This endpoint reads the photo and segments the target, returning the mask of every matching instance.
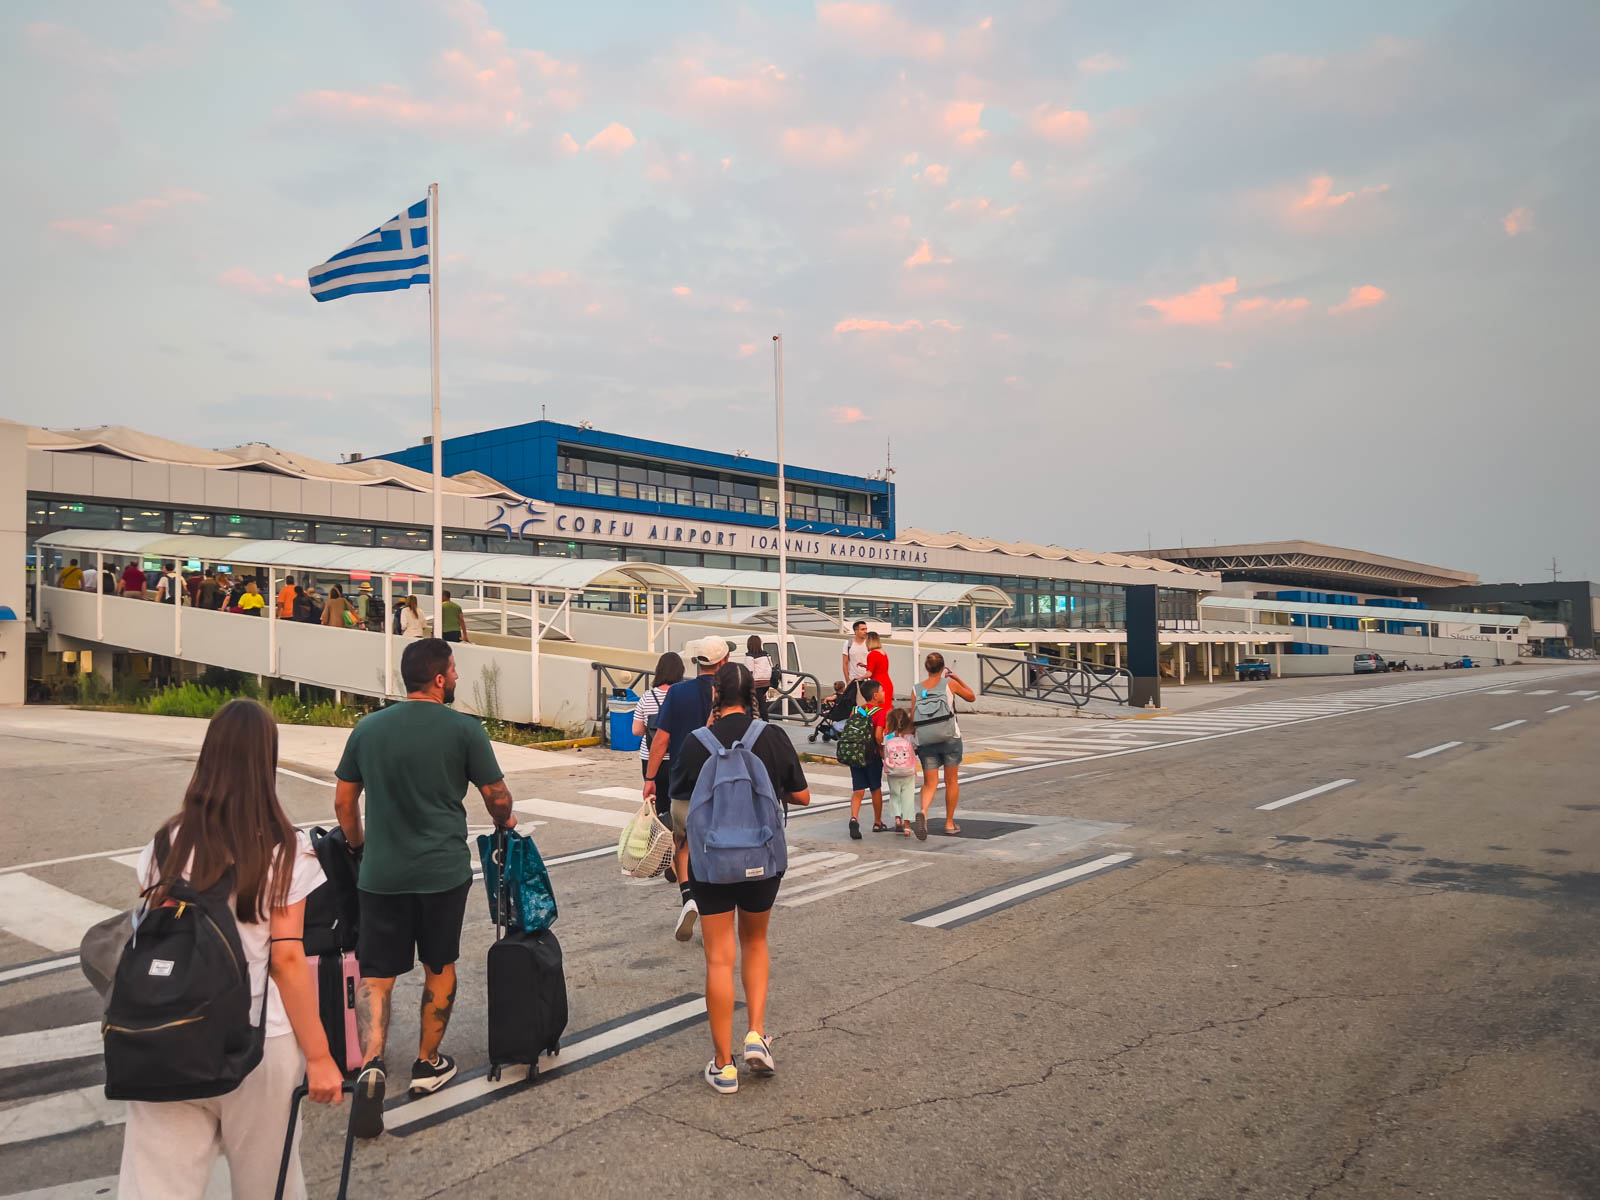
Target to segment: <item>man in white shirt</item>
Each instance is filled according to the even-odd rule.
[[[176,576],[174,563],[168,562],[163,564],[163,571],[157,586],[156,593],[157,601],[163,603],[172,603],[180,586]]]
[[[857,620],[853,625],[853,637],[843,645],[841,672],[848,689],[861,679],[867,678],[869,673],[866,664],[868,649],[866,643],[868,629],[866,620]]]
[[[101,576],[100,571],[92,566],[84,571],[81,584],[81,590],[89,592],[96,592],[100,591]]]

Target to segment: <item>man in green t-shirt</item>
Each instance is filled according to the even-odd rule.
[[[443,601],[441,607],[441,633],[444,641],[452,643],[471,642],[466,633],[462,611],[459,605],[453,602],[451,591],[445,590],[442,594]]]
[[[353,1127],[361,1138],[381,1134],[386,1075],[383,1061],[394,981],[420,959],[425,973],[418,1057],[411,1070],[411,1094],[434,1092],[456,1074],[455,1060],[438,1052],[455,1001],[460,934],[472,880],[463,797],[469,785],[477,786],[497,829],[516,826],[510,794],[481,721],[451,709],[458,677],[450,647],[443,639],[421,638],[406,646],[400,663],[408,699],[363,718],[350,735],[338,767],[335,804],[339,822],[352,851],[361,855],[359,874],[360,921],[357,952],[361,976],[355,1009],[365,1061],[354,1095]],[[367,797],[365,829],[360,804],[364,789]]]

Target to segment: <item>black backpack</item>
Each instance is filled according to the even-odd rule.
[[[264,1046],[265,991],[257,1024],[251,1025],[251,980],[229,898],[235,877],[231,869],[204,894],[182,881],[172,884],[166,904],[137,913],[133,931],[118,962],[102,1026],[108,1100],[173,1101],[213,1097],[233,1091],[260,1062]],[[166,857],[166,830],[157,836],[156,862]]]
[[[356,949],[359,914],[358,859],[350,853],[343,830],[336,827],[331,832],[316,826],[308,835],[326,880],[309,894],[306,900],[304,924],[304,950],[309,959],[323,954],[348,951]]]

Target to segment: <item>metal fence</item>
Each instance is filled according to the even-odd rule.
[[[1016,659],[1005,659],[979,654],[980,694],[1006,696],[1025,700],[1080,708],[1092,698],[1124,705],[1128,703],[1129,673],[1126,669],[1070,660],[1042,664]]]
[[[767,693],[769,722],[809,723],[817,719],[819,708],[820,683],[817,677],[807,672],[782,671]],[[652,670],[594,662],[595,681],[593,715],[605,744],[610,745],[609,701],[631,691],[640,696],[650,685]]]

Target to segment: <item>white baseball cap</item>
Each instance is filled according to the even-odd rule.
[[[725,639],[715,636],[708,636],[703,638],[689,641],[685,647],[685,656],[702,666],[716,666],[728,657],[728,647]]]

